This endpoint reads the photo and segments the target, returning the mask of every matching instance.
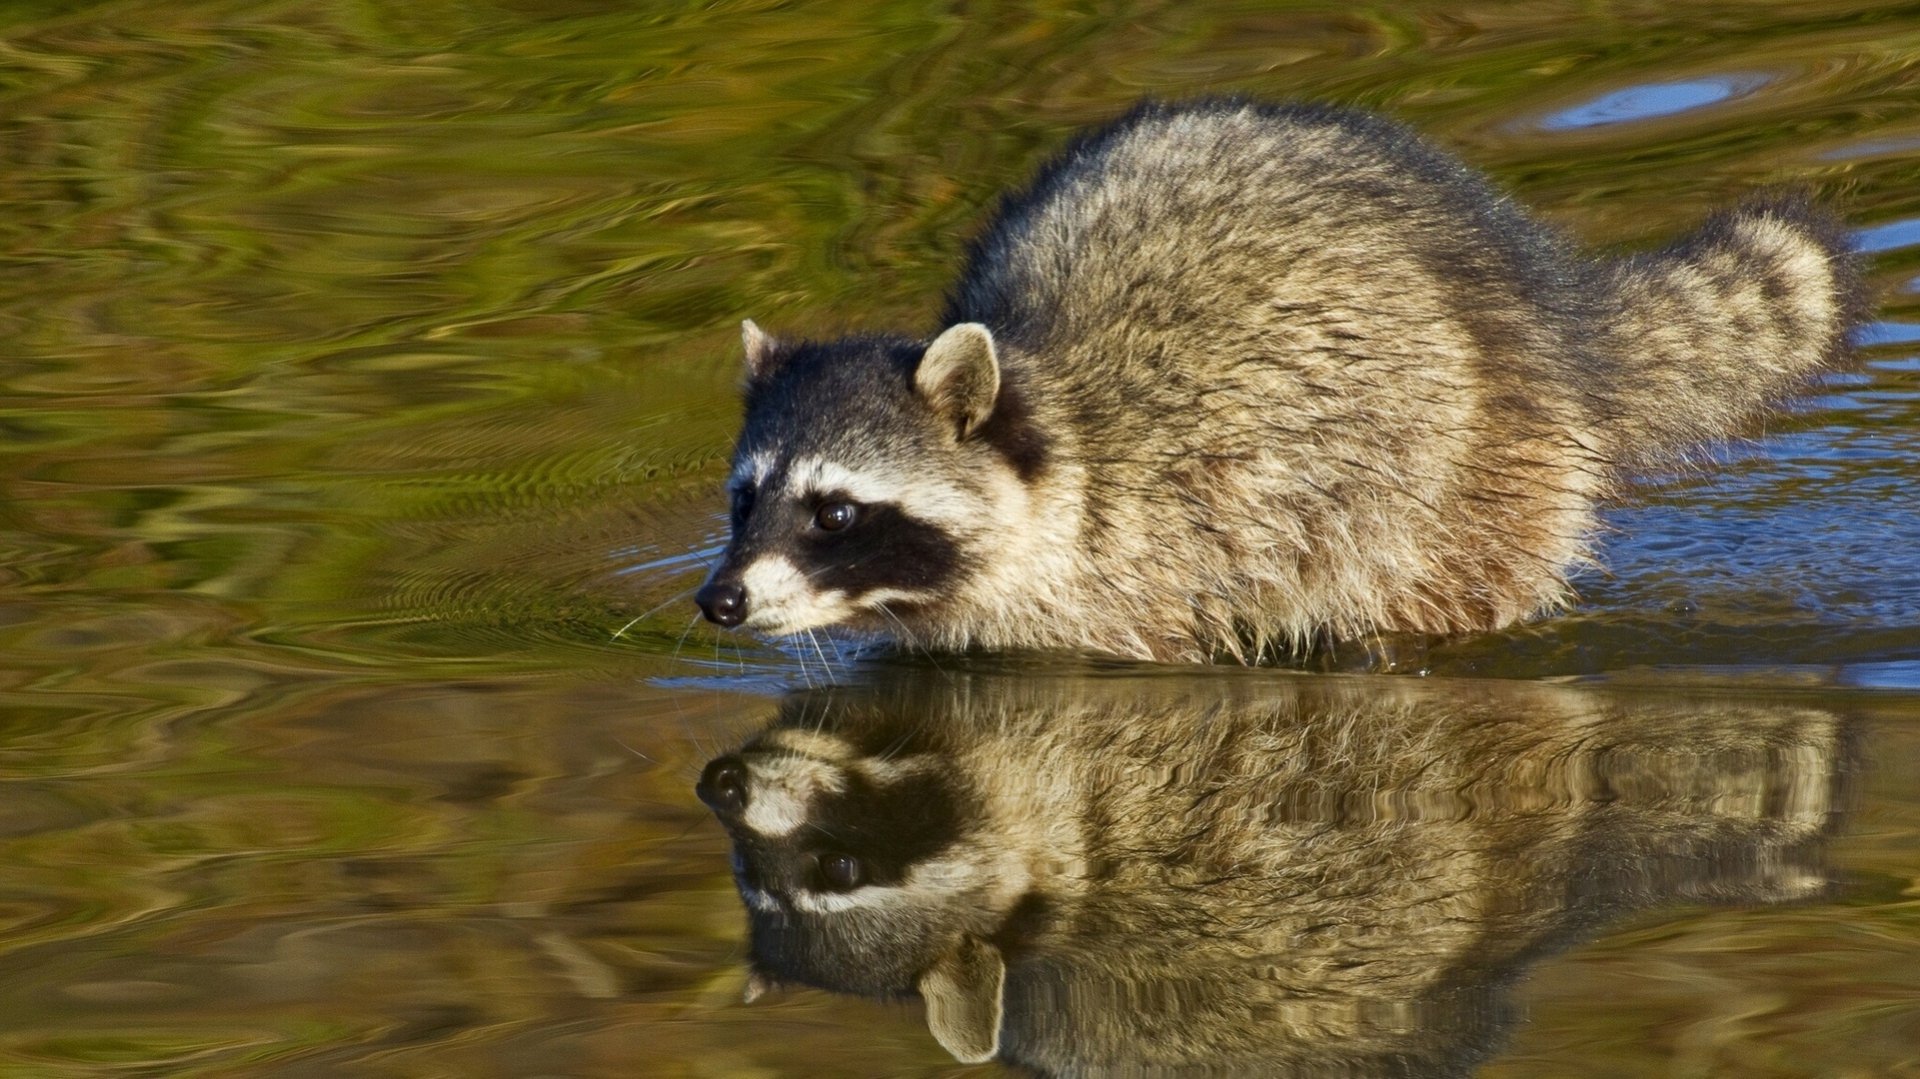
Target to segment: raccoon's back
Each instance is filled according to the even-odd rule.
[[[1023,192],[1010,196],[974,247],[949,303],[946,322],[982,321],[1001,339],[1051,355],[1080,345],[1078,361],[1098,368],[1124,354],[1144,356],[1203,343],[1229,359],[1243,337],[1259,338],[1278,317],[1295,330],[1326,322],[1337,342],[1345,305],[1365,297],[1368,334],[1416,331],[1440,310],[1481,312],[1511,333],[1536,333],[1554,310],[1579,303],[1571,264],[1556,241],[1460,163],[1384,117],[1331,107],[1218,100],[1174,105],[1148,103],[1070,146]]]

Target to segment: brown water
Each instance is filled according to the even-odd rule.
[[[924,331],[972,221],[1068,133],[1149,92],[1305,96],[1386,108],[1458,150],[1556,223],[1600,245],[1653,244],[1755,185],[1805,181],[1844,201],[1883,296],[1861,368],[1838,376],[1709,474],[1661,479],[1611,516],[1606,571],[1584,578],[1577,610],[1516,632],[1437,644],[1426,659],[1437,692],[1523,702],[1533,680],[1579,676],[1592,694],[1651,696],[1682,717],[1729,693],[1831,716],[1846,746],[1820,759],[1836,794],[1804,895],[1626,896],[1518,963],[1463,966],[1504,986],[1488,1076],[1920,1076],[1920,220],[1920,9],[1887,3],[1089,5],[352,3],[12,3],[0,16],[0,808],[0,1075],[912,1076],[956,1071],[913,1007],[798,992],[740,1006],[743,923],[720,830],[690,790],[702,762],[769,721],[782,687],[872,676],[826,655],[786,654],[698,626],[684,596],[723,529],[717,492],[733,423],[737,320],[805,333],[856,323]],[[1281,673],[1209,672],[1142,682],[1189,695]],[[1024,675],[1069,683],[1105,674],[1042,661]]]

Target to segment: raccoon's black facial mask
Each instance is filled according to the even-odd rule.
[[[699,797],[713,810],[734,838],[737,871],[743,887],[789,900],[800,894],[852,892],[864,887],[894,887],[905,883],[913,868],[937,858],[958,839],[968,816],[948,783],[911,765],[885,783],[859,769],[798,752],[761,753],[750,750],[710,761],[695,789]],[[903,769],[899,762],[889,762],[888,770]]]
[[[942,887],[913,883],[916,868],[940,859],[966,828],[967,812],[952,785],[897,756],[887,761],[885,780],[869,775],[859,756],[840,761],[834,748],[824,758],[812,752],[748,749],[714,759],[706,768],[695,790],[733,837],[735,878],[750,915],[751,952],[756,969],[777,980],[875,996],[910,992],[943,936],[944,919],[929,914],[950,899]]]
[[[842,590],[857,602],[860,597],[884,589],[935,593],[959,577],[967,561],[956,541],[939,528],[913,517],[894,503],[858,504],[831,501],[815,513],[815,527],[798,545],[796,562],[807,576],[824,587]],[[845,507],[845,522],[828,528],[823,520],[837,507]]]
[[[910,607],[935,601],[972,569],[959,539],[895,501],[866,499],[839,488],[816,489],[796,474],[818,458],[807,458],[797,470],[789,464],[778,467],[757,484],[736,483],[731,492],[731,538],[720,565],[696,599],[711,621],[791,633],[820,624],[885,618],[873,607],[883,603]]]

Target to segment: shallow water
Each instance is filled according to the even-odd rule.
[[[1843,201],[1882,295],[1859,370],[1836,375],[1709,471],[1655,479],[1610,517],[1605,570],[1583,577],[1574,611],[1509,633],[1435,643],[1417,663],[1430,678],[1347,679],[1368,716],[1409,692],[1527,711],[1544,678],[1683,718],[1730,698],[1830,717],[1832,749],[1811,755],[1833,795],[1801,894],[1701,898],[1632,885],[1520,959],[1463,958],[1457,979],[1502,980],[1478,1068],[1499,1075],[1920,1075],[1920,268],[1920,115],[1911,85],[1920,14],[1895,4],[1134,4],[1111,14],[1077,6],[372,4],[182,3],[13,4],[0,17],[0,323],[9,342],[0,380],[0,1072],[10,1075],[907,1075],[957,1072],[916,1009],[801,991],[740,1005],[744,924],[721,830],[692,794],[702,763],[772,721],[781,689],[820,681],[943,680],[979,663],[878,672],[707,632],[684,597],[723,530],[717,491],[733,423],[737,320],[808,333],[855,323],[923,331],[974,220],[1069,132],[1147,93],[1305,96],[1386,108],[1456,149],[1558,225],[1601,246],[1651,245],[1756,185],[1806,182]],[[1039,715],[1127,672],[1140,703],[1344,680],[1279,672],[1142,673],[1049,660],[1020,665]],[[1515,780],[1458,813],[1479,821],[1539,792]]]

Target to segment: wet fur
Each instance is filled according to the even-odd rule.
[[[1631,471],[1676,463],[1703,443],[1739,432],[1765,405],[1841,358],[1861,304],[1850,253],[1838,224],[1802,198],[1767,199],[1716,215],[1698,233],[1663,251],[1611,261],[1584,259],[1457,161],[1383,118],[1334,108],[1219,101],[1146,106],[1070,145],[1025,191],[1009,197],[974,245],[940,324],[985,326],[996,349],[999,394],[983,424],[957,430],[952,405],[914,387],[926,341],[882,336],[823,343],[760,343],[738,456],[750,481],[779,487],[783,465],[802,453],[888,470],[922,492],[942,491],[965,510],[922,526],[916,545],[870,545],[866,580],[842,588],[828,569],[808,580],[840,596],[813,616],[923,648],[1080,648],[1139,658],[1204,662],[1387,632],[1449,633],[1498,629],[1564,605],[1569,571],[1591,562],[1596,504],[1618,493]],[[739,527],[718,578],[753,557],[755,537]],[[906,572],[918,575],[889,602],[861,599]]]

